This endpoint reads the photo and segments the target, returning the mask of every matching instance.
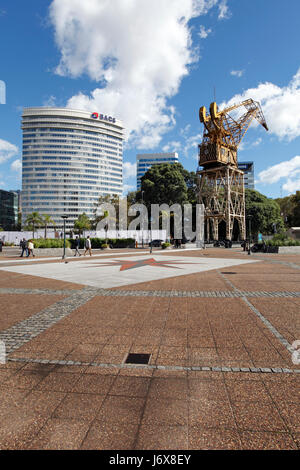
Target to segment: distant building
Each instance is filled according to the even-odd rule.
[[[123,189],[122,169],[123,165],[123,126],[122,122],[113,117],[98,113],[61,108],[42,107],[24,109],[22,122],[23,136],[22,181],[22,213],[23,223],[28,215],[34,211],[38,212],[42,215],[50,215],[58,228],[63,224],[62,215],[67,216],[66,228],[73,228],[74,222],[84,211],[88,217],[93,218],[95,206],[100,196],[111,194],[122,195]]]
[[[239,162],[238,164],[238,168],[244,172],[244,184],[246,189],[255,189],[254,182],[254,162],[252,161],[246,161],[244,162]]]
[[[0,227],[6,231],[15,230],[18,223],[19,197],[19,193],[12,191],[0,190]]]
[[[178,163],[178,152],[170,152],[168,153],[160,153],[138,154],[137,157],[137,189],[139,190],[141,187],[141,179],[146,172],[155,164],[168,163]]]

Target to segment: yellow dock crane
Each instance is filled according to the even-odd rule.
[[[205,106],[200,107],[199,114],[200,121],[204,126],[204,130],[202,142],[199,146],[199,165],[204,169],[198,172],[198,202],[205,205],[205,219],[207,223],[207,238],[210,238],[210,229],[212,224],[213,240],[218,240],[218,228],[221,221],[226,222],[226,238],[231,241],[234,221],[236,219],[239,225],[241,239],[245,239],[246,234],[245,217],[245,195],[243,175],[243,171],[238,169],[237,150],[253,119],[257,120],[267,131],[268,129],[260,104],[252,99],[230,106],[219,112],[216,102],[211,103],[208,115]],[[229,113],[237,114],[234,119]]]

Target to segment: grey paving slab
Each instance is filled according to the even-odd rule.
[[[174,258],[156,255],[142,256],[121,257],[123,258],[116,257],[104,260],[94,259],[69,263],[60,262],[56,263],[41,263],[34,265],[10,266],[1,267],[1,270],[47,278],[84,285],[105,288],[116,287],[163,279],[197,273],[234,266],[257,262],[258,260],[227,259],[215,258],[203,259],[203,257],[186,257]],[[135,264],[134,266],[124,269],[124,262]]]

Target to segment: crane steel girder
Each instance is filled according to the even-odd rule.
[[[243,176],[243,172],[233,166],[220,166],[198,172],[199,177],[198,182],[198,202],[205,205],[205,220],[212,224],[214,239],[218,240],[218,226],[221,221],[226,222],[226,238],[231,240],[234,221],[236,219],[239,225],[241,239],[245,239],[245,196]]]

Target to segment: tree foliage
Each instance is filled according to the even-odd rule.
[[[36,211],[34,211],[26,217],[25,224],[25,229],[32,230],[33,234],[33,239],[34,237],[35,229],[39,227],[43,226],[43,219],[41,215]]]
[[[256,233],[261,232],[265,234],[273,234],[275,231],[280,232],[284,229],[284,225],[280,210],[280,206],[275,200],[271,199],[255,190],[247,189],[245,191],[245,199],[246,217],[251,216],[251,232]]]
[[[184,175],[184,169],[180,163],[175,163],[173,164],[168,163],[164,164],[158,164],[154,165],[146,172],[142,178],[141,189],[143,192],[143,200],[145,205],[149,206],[152,204],[166,204],[171,205],[176,203],[183,204],[188,202],[188,189]]]
[[[285,224],[287,228],[292,227],[300,227],[300,191],[296,191],[296,193],[287,197],[275,199],[278,204],[279,204],[282,216],[284,220]]]
[[[85,230],[89,230],[91,227],[91,222],[88,216],[84,213],[80,215],[79,215],[78,219],[74,221],[74,228],[75,232],[79,234],[80,236]]]

